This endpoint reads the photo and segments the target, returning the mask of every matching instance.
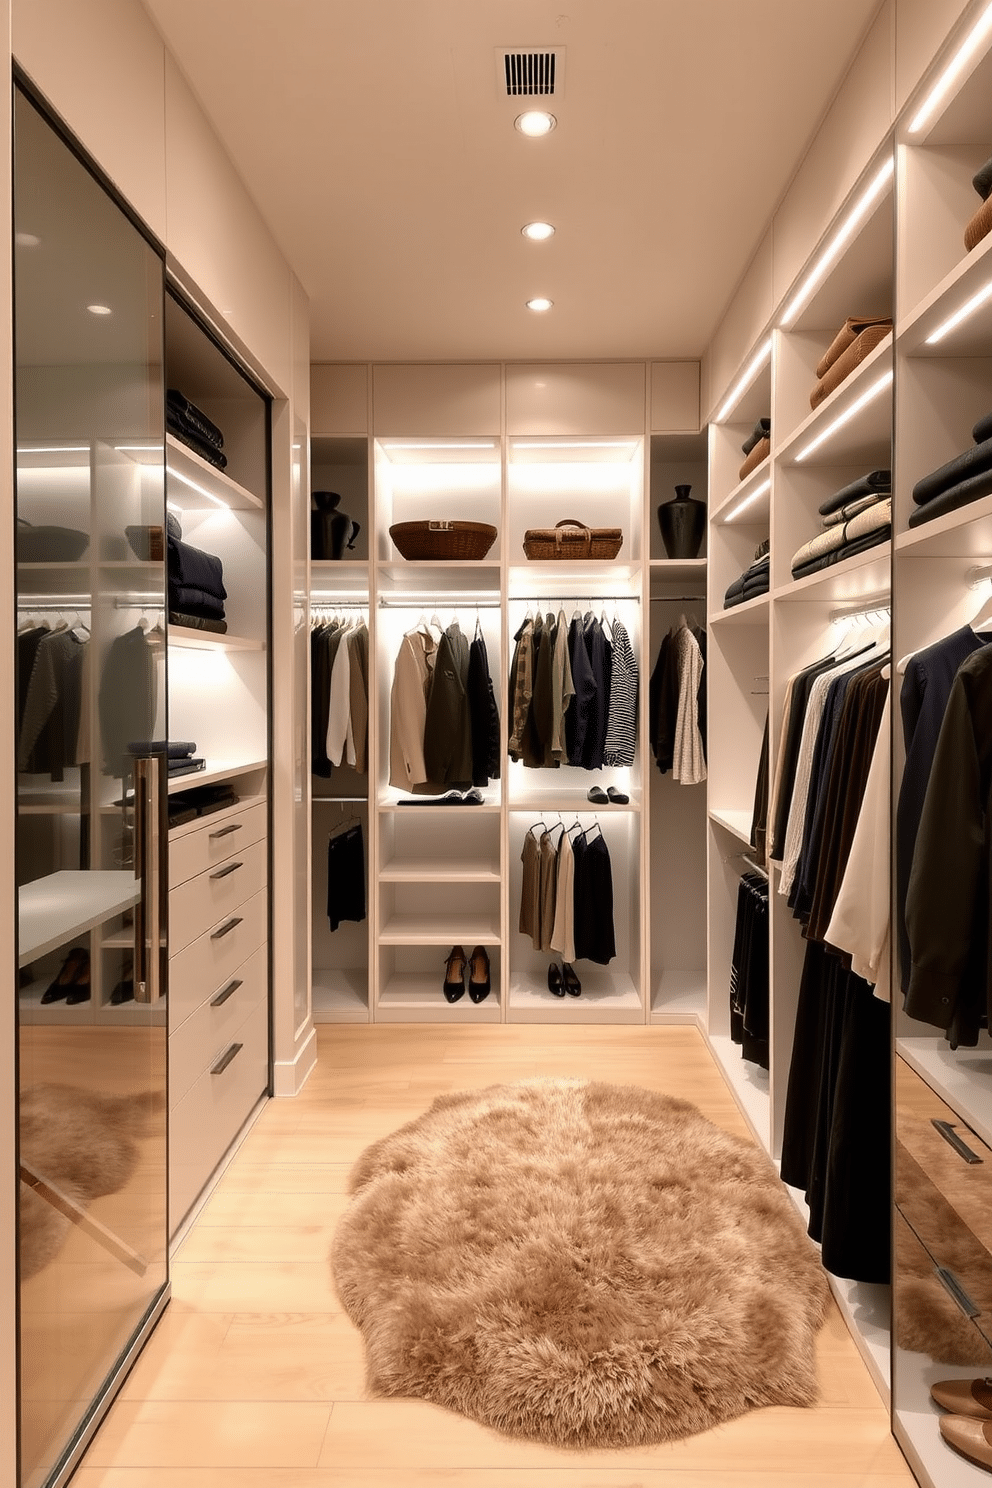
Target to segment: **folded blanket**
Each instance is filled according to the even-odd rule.
[[[739,470],[739,480],[743,480],[769,456],[771,447],[769,437],[765,436],[754,445]]]
[[[987,469],[949,488],[916,509],[909,518],[908,526],[912,528],[950,512],[992,493],[992,469]]]
[[[992,437],[992,412],[984,416],[976,422],[972,429],[972,434],[973,440],[977,443],[981,443]]]
[[[848,559],[860,553],[886,542],[891,534],[891,523],[856,540],[808,562],[793,571],[793,578],[798,579]]]
[[[858,500],[864,496],[889,494],[891,490],[891,472],[887,470],[875,470],[843,487],[824,500],[818,509],[820,515],[827,516]]]
[[[870,322],[830,364],[810,394],[810,404],[813,409],[817,408],[868,356],[892,331],[892,320],[888,319]]]
[[[127,744],[127,751],[134,755],[144,755],[152,753],[165,753],[169,760],[186,758],[195,754],[196,742],[181,741],[151,740],[131,742]]]
[[[762,582],[738,589],[729,590],[724,602],[724,610],[744,603],[769,591],[769,582],[767,574]]]
[[[992,192],[992,159],[990,157],[972,178],[972,184],[983,201],[988,199]]]
[[[751,434],[741,447],[744,455],[748,455],[760,440],[770,435],[770,417],[764,417],[757,421]]]
[[[815,371],[816,378],[821,380],[829,369],[866,329],[879,325],[891,326],[891,321],[881,317],[862,317],[850,317],[840,329],[826,352],[817,365]]]
[[[891,523],[891,495],[878,500],[845,523],[833,525],[802,546],[793,556],[791,564],[793,575],[806,564],[837,549],[842,548],[876,530],[889,527]]]
[[[168,762],[167,771],[169,778],[173,778],[201,771],[205,768],[206,762],[204,757],[180,760]]]
[[[221,601],[228,597],[223,582],[223,562],[217,557],[170,536],[168,540],[168,571],[170,585],[188,586],[204,591],[209,595]]]
[[[974,445],[923,478],[914,485],[912,495],[916,505],[924,505],[945,491],[967,479],[992,468],[992,437],[979,444]]]
[[[216,468],[224,470],[228,464],[226,455],[194,431],[190,430],[177,420],[171,417],[167,418],[167,428],[175,437]]]
[[[824,517],[824,528],[849,521],[860,512],[885,499],[882,494],[865,496]]]
[[[226,633],[228,628],[226,619],[196,615],[185,612],[170,609],[168,615],[170,623],[188,628],[198,629],[208,632],[220,634]]]
[[[199,436],[218,449],[223,449],[224,439],[221,430],[194,404],[179,389],[167,389],[167,412],[173,416],[192,432],[196,432]]]
[[[978,210],[969,222],[964,233],[964,243],[968,252],[972,251],[992,229],[992,195],[988,200],[984,201]]]

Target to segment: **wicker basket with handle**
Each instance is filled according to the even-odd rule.
[[[621,528],[591,528],[574,519],[563,519],[553,528],[529,529],[525,532],[523,546],[527,558],[531,560],[560,560],[611,559],[616,557],[622,545],[623,535]]]
[[[457,520],[419,520],[393,524],[389,529],[390,537],[403,558],[409,560],[480,560],[486,556],[497,537],[497,528],[490,524]]]

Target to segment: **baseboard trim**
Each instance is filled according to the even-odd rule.
[[[273,1065],[273,1096],[277,1098],[290,1098],[296,1096],[302,1089],[316,1065],[317,1057],[316,1029],[312,1024],[306,1038],[291,1061],[276,1061]]]

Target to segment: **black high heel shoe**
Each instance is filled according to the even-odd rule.
[[[75,947],[69,953],[63,962],[59,971],[42,996],[41,1003],[46,1004],[67,998],[69,993],[74,990],[84,970],[88,981],[89,952],[85,948]]]
[[[574,997],[578,997],[581,992],[581,982],[576,974],[572,965],[568,963],[564,963],[562,969],[562,974],[565,992]]]
[[[469,975],[468,992],[473,1003],[481,1003],[489,994],[491,990],[491,977],[489,955],[482,946],[475,946],[472,951],[469,962]]]
[[[444,996],[449,1003],[453,1003],[457,1001],[464,995],[465,983],[466,959],[464,949],[460,946],[454,946],[447,959],[443,987]]]
[[[549,963],[548,974],[548,986],[553,995],[560,998],[565,996],[565,989],[563,983],[562,971],[556,962]]]

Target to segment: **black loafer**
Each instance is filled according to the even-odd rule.
[[[587,792],[587,799],[591,802],[598,805],[604,805],[608,803],[608,797],[606,792],[599,786],[593,786]]]
[[[629,796],[620,791],[616,787],[610,786],[607,790],[607,797],[610,802],[614,804],[627,804],[629,801]]]
[[[563,981],[562,971],[557,963],[553,962],[549,964],[548,973],[548,986],[553,995],[560,998],[564,998],[565,992]]]

